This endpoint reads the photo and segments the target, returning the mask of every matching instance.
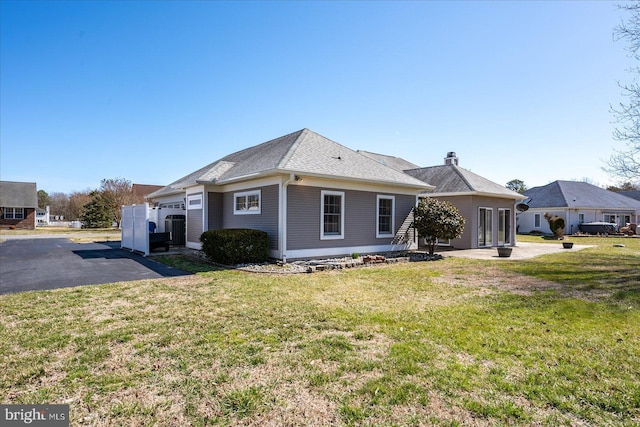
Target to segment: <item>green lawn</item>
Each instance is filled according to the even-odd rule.
[[[117,228],[86,228],[88,229],[80,228],[62,227],[54,226],[39,226],[32,230],[24,229],[11,230],[5,229],[0,230],[1,234],[6,236],[17,235],[30,235],[53,234],[68,234],[68,233],[81,235],[84,234],[92,234],[101,233],[108,234],[119,233],[122,231]]]
[[[192,276],[0,296],[0,394],[3,403],[70,403],[72,425],[392,425],[396,426],[537,425],[635,426],[640,423],[640,239],[624,239],[625,248],[613,248],[620,238],[585,241],[598,247],[522,261],[481,261],[449,258],[436,262],[413,263],[302,275],[263,275],[231,271],[219,271],[175,257],[168,261],[198,272]]]

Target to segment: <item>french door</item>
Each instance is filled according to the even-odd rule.
[[[511,238],[512,223],[511,220],[511,209],[499,209],[498,212],[499,216],[498,223],[498,245],[509,245],[512,243]]]
[[[493,210],[490,208],[479,208],[478,233],[478,247],[488,246],[492,246],[492,216]]]

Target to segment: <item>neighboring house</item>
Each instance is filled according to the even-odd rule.
[[[619,194],[620,194],[633,199],[640,201],[640,190],[633,190],[629,191],[622,191],[616,193]]]
[[[46,226],[50,225],[50,206],[46,205],[45,209],[37,208],[36,211],[36,225],[39,226]]]
[[[18,229],[35,229],[36,223],[36,210],[38,206],[36,183],[17,182],[7,181],[0,181],[0,228],[5,229],[13,228]]]
[[[440,245],[449,245],[457,249],[464,249],[503,246],[513,246],[516,242],[516,233],[515,222],[516,214],[515,205],[526,198],[520,194],[465,169],[459,166],[459,161],[454,152],[448,152],[444,165],[404,170],[407,174],[435,186],[433,193],[427,195],[450,203],[457,208],[466,221],[463,235],[458,239],[454,239],[449,242],[439,242]]]
[[[186,205],[186,247],[201,249],[200,236],[204,230],[235,228],[249,228],[262,230],[268,233],[270,240],[270,255],[275,258],[290,259],[368,253],[407,249],[412,243],[395,238],[416,203],[418,195],[431,190],[433,186],[328,139],[307,129],[299,131],[229,155],[198,170],[147,196],[156,206],[177,209]]]
[[[536,232],[551,234],[548,222],[544,218],[545,213],[559,216],[565,219],[566,226],[565,233],[572,234],[579,231],[579,224],[591,222],[605,222],[614,223],[621,227],[628,223],[637,223],[640,219],[640,201],[625,196],[584,182],[566,181],[555,181],[546,185],[529,189],[523,193],[528,199],[524,201],[529,207],[528,211],[518,214],[518,222],[519,232],[525,233]]]
[[[165,186],[159,185],[135,184],[135,182],[132,186],[133,199],[136,204],[145,202],[146,197],[150,194],[163,188]]]

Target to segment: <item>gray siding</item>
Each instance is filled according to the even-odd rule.
[[[187,209],[187,241],[189,242],[200,243],[200,237],[203,231],[203,209]]]
[[[222,193],[209,192],[208,195],[208,219],[207,217],[208,230],[218,230],[222,228],[223,202],[223,197]]]
[[[346,191],[328,188],[310,187],[292,185],[288,187],[287,229],[287,250],[379,245],[390,244],[394,237],[382,238],[376,238],[377,195],[381,194],[388,195],[394,194],[346,190]],[[343,191],[345,195],[344,230],[344,239],[330,240],[320,240],[321,190]],[[415,203],[415,196],[395,195],[396,202],[395,229],[398,229]]]
[[[498,246],[498,208],[511,209],[511,223],[512,221],[511,240],[513,245],[515,242],[516,226],[515,219],[514,200],[479,196],[466,196],[453,196],[449,197],[443,196],[437,198],[449,202],[457,208],[465,219],[465,224],[464,231],[460,239],[452,239],[452,247],[459,249],[463,249],[478,248],[478,223],[479,207],[492,208],[492,246]]]
[[[261,190],[261,213],[250,215],[234,215],[234,192],[223,193],[221,196],[221,228],[225,229],[234,228],[244,228],[260,230],[266,232],[269,236],[271,250],[277,250],[279,241],[278,238],[279,189],[279,185],[270,185],[270,186],[251,188],[243,191]],[[212,220],[212,216],[210,212],[209,217],[210,225]]]
[[[395,200],[396,205],[395,206],[396,212],[395,219],[395,223],[394,230],[397,231],[401,226],[404,221],[409,214],[411,210],[416,204],[416,196],[402,195],[396,195]]]

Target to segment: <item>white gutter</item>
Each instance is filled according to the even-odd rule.
[[[501,194],[497,193],[492,193],[473,191],[469,191],[467,192],[452,192],[430,193],[425,193],[426,196],[431,197],[442,197],[465,196],[479,196],[495,198],[500,198],[516,200],[523,200],[528,197],[524,196],[518,197],[514,195]]]
[[[376,179],[360,178],[336,175],[322,174],[304,171],[300,171],[288,169],[271,169],[264,171],[245,175],[223,180],[217,180],[216,184],[221,185],[230,184],[235,182],[253,179],[263,176],[268,176],[276,174],[289,174],[318,178],[323,178],[332,180],[351,181],[372,184],[378,184],[405,187],[424,190],[432,190],[436,187],[418,180],[407,175],[407,177],[412,178],[416,183],[409,183]]]
[[[282,261],[286,263],[287,239],[287,190],[288,186],[291,182],[295,180],[295,174],[291,173],[288,179],[281,184],[280,189],[280,201],[279,226],[279,241],[280,253]]]

